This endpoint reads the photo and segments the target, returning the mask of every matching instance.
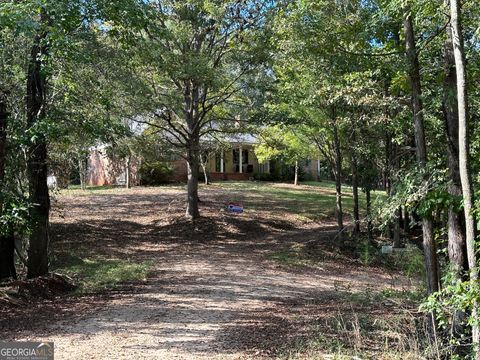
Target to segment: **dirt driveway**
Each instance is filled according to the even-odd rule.
[[[226,200],[233,198],[263,204],[273,199],[256,194],[213,187],[201,191],[203,219],[192,225],[183,219],[184,190],[177,187],[118,189],[85,195],[67,194],[58,197],[52,228],[57,256],[74,251],[89,256],[106,256],[135,261],[152,260],[153,271],[144,283],[128,284],[101,297],[87,296],[49,303],[50,316],[41,319],[43,326],[35,326],[31,321],[41,321],[32,314],[20,321],[30,321],[30,325],[16,324],[14,331],[8,331],[10,339],[55,341],[56,359],[234,359],[276,357],[287,347],[311,336],[313,325],[321,324],[326,317],[345,311],[378,311],[378,309],[362,309],[361,305],[345,303],[349,293],[402,287],[402,282],[379,269],[362,266],[356,261],[339,256],[327,245],[334,240],[334,226],[328,223],[300,222],[286,210],[282,216],[272,216],[272,206],[283,207],[282,203],[271,203],[240,215],[230,215],[223,210]],[[272,260],[272,253],[304,246],[323,249],[324,259],[318,266],[286,266]]]

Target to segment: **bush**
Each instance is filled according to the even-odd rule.
[[[310,173],[305,172],[304,174],[302,169],[302,174],[300,174],[299,178],[300,178],[299,180],[303,182],[304,181],[316,181],[317,179],[318,178],[314,175]]]
[[[158,161],[148,162],[142,164],[139,170],[140,177],[140,181],[142,185],[158,185],[163,184],[169,182],[170,178],[173,173],[173,167],[170,163]]]
[[[263,181],[275,181],[279,179],[276,179],[274,174],[268,173],[254,173],[253,176],[254,180]]]

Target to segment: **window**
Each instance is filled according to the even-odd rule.
[[[218,172],[222,172],[221,164],[222,158],[222,157],[220,153],[216,153],[215,156],[215,171]],[[223,159],[223,169],[225,172],[225,159]]]
[[[248,150],[243,150],[242,156],[243,154],[243,158],[242,160],[244,164],[248,164],[249,163],[248,158]]]
[[[233,149],[233,162],[234,164],[238,164],[239,160],[239,150],[237,149]]]
[[[239,149],[233,149],[233,163],[235,164],[239,164]],[[242,163],[244,164],[248,164],[248,150],[242,150]]]

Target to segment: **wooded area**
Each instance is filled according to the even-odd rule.
[[[137,201],[132,185],[161,185],[184,162],[186,167],[185,192],[181,205],[186,215],[172,219],[170,205],[155,215],[162,225],[200,242],[205,234],[195,235],[209,221],[218,225],[219,194],[236,205],[234,197],[216,179],[226,180],[227,160],[235,179],[249,179],[239,184],[252,209],[259,205],[249,195],[258,193],[263,202],[271,201],[273,217],[280,201],[296,195],[317,211],[327,206],[331,217],[286,207],[285,214],[304,215],[319,226],[312,240],[323,242],[326,235],[340,257],[372,250],[377,255],[390,244],[396,252],[411,247],[420,247],[425,270],[418,307],[426,345],[417,352],[424,358],[480,359],[480,291],[478,258],[480,139],[477,125],[480,115],[480,7],[476,0],[115,0],[5,0],[0,5],[0,301],[5,288],[57,275],[62,236],[69,237],[57,218],[51,225],[52,209],[71,206],[64,189],[80,186],[73,196],[80,198],[89,192],[94,155],[102,153],[123,175],[124,203]],[[157,188],[163,201],[175,202],[166,186]],[[277,189],[277,182],[293,182],[291,195]],[[318,197],[318,191],[334,194],[334,203]],[[310,181],[331,180],[331,188],[324,184],[307,187]],[[149,209],[135,208],[137,213],[150,217]],[[335,233],[323,228],[334,219]],[[257,190],[263,180],[273,187]],[[90,194],[92,203],[105,201]],[[127,236],[132,229],[128,228],[117,236]],[[264,199],[263,190],[273,197]]]

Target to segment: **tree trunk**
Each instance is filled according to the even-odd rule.
[[[204,177],[204,183],[205,185],[209,185],[209,176],[207,172],[207,164],[204,160],[203,156],[200,156],[200,163],[203,171]],[[208,154],[206,156],[208,159]]]
[[[2,98],[2,94],[0,92],[0,190],[2,190],[4,183],[5,172],[6,158],[6,150],[7,128],[7,122],[9,114],[7,112],[7,108],[5,103]]]
[[[192,80],[185,80],[184,83],[185,86],[184,91],[184,113],[188,131],[187,152],[187,163],[188,169],[187,176],[187,203],[186,216],[193,220],[194,220],[200,217],[198,204],[199,200],[198,195],[198,186],[200,159],[200,125],[201,119],[199,110],[200,94],[204,89],[202,90],[199,84]]]
[[[385,135],[385,159],[384,181],[384,185],[387,196],[390,197],[393,195],[392,192],[391,167],[392,169],[392,146],[393,148],[392,140],[392,136],[388,130]],[[394,239],[395,237],[394,230],[389,223],[387,229],[389,239]],[[388,88],[388,84],[386,84],[385,89],[385,97],[389,97]],[[388,107],[385,108],[385,114],[387,117],[390,116],[390,112],[388,111]]]
[[[335,109],[332,109],[332,119],[334,142],[333,140],[335,159],[335,166],[334,173],[335,177],[336,193],[336,207],[335,211],[336,215],[338,231],[338,236],[339,244],[342,245],[343,243],[343,232],[344,228],[343,221],[342,198],[341,178],[342,168],[342,162],[340,145],[340,141],[338,131],[338,127],[336,122],[336,118]]]
[[[390,177],[391,169],[391,161],[392,155],[391,157],[392,143],[392,138],[389,132],[387,132],[385,136],[385,168],[383,172],[383,178],[384,188],[388,196],[392,195],[391,194],[391,181]],[[388,112],[386,115],[389,116]],[[388,96],[388,93],[385,95]]]
[[[427,158],[424,128],[423,107],[421,96],[421,86],[420,69],[416,47],[412,18],[411,10],[408,5],[404,10],[404,19],[403,23],[404,27],[407,59],[409,68],[409,75],[412,93],[411,98],[414,122],[417,161],[420,167],[425,169]],[[423,244],[427,277],[427,288],[429,295],[439,290],[438,266],[436,250],[433,233],[433,223],[431,215],[426,215],[422,220]],[[433,313],[432,315],[432,325],[434,324]]]
[[[198,203],[198,189],[199,167],[199,139],[193,141],[188,150],[187,160],[188,170],[187,193],[187,199],[188,197],[187,205],[186,216],[193,220],[200,217]]]
[[[448,191],[451,196],[461,198],[462,192],[459,164],[458,133],[458,104],[456,98],[456,74],[451,29],[447,28],[447,38],[444,50],[444,60],[445,72],[444,91],[442,105],[445,125],[447,145],[447,164],[449,171],[449,180]],[[466,248],[465,227],[464,229],[465,220],[463,211],[458,209],[456,205],[451,205],[448,210],[447,226],[448,232],[448,253],[450,265],[455,274],[454,282],[464,280],[464,276],[468,267]],[[465,331],[465,325],[466,315],[464,311],[455,311],[452,321],[452,333],[455,338],[460,340]],[[453,347],[454,354],[461,355],[462,351],[461,347]],[[446,0],[446,5],[449,6],[449,0]]]
[[[354,232],[356,235],[360,234],[360,226],[359,207],[359,203],[358,180],[358,176],[357,159],[354,153],[351,160],[352,166],[352,182],[353,202],[353,206],[354,228]]]
[[[393,246],[398,249],[401,245],[400,226],[401,211],[401,207],[395,210],[394,216],[393,233]],[[391,159],[390,163],[391,163],[392,170],[397,171],[399,170],[400,166],[398,154],[398,148],[397,144],[392,143]],[[395,190],[392,186],[390,189],[391,195],[395,195]]]
[[[473,193],[469,163],[468,110],[468,98],[467,89],[464,46],[460,4],[458,0],[450,0],[451,18],[451,25],[455,63],[457,79],[458,122],[459,142],[459,166],[464,206],[467,256],[470,273],[470,280],[475,285],[478,281],[478,274],[475,237],[475,220],[473,212]],[[475,348],[476,359],[480,359],[480,333],[478,325],[474,323],[472,326],[472,341]],[[478,320],[478,302],[475,301],[473,305],[472,314],[473,319]]]
[[[126,159],[125,169],[126,177],[125,185],[127,189],[130,189],[131,187],[131,155],[129,154]]]
[[[297,186],[298,184],[298,170],[299,168],[298,161],[299,160],[295,161],[294,170],[295,174],[294,172],[294,185]]]
[[[409,230],[410,216],[408,211],[405,207],[403,210],[404,214],[403,215],[403,230],[406,235],[408,235]]]
[[[373,227],[371,219],[371,191],[368,187],[366,190],[365,188],[366,196],[366,202],[367,222],[367,229],[368,239],[371,244],[373,241]]]
[[[458,130],[458,104],[456,98],[456,76],[455,63],[451,33],[451,29],[447,29],[447,38],[444,57],[445,65],[445,72],[444,93],[442,105],[446,130],[449,177],[450,182],[448,188],[450,195],[457,197],[462,197],[462,190],[459,165]],[[460,279],[462,273],[468,268],[466,253],[466,245],[464,225],[464,214],[453,206],[448,209],[448,251],[450,263],[457,274],[457,278]]]
[[[393,246],[398,249],[401,245],[400,228],[400,215],[401,209],[399,208],[397,209],[396,209],[394,214],[393,239]]]
[[[86,190],[86,172],[85,159],[83,155],[83,151],[82,150],[78,156],[78,160],[79,174],[81,190]]]
[[[30,201],[33,205],[30,212],[31,220],[31,227],[28,253],[27,274],[28,278],[44,275],[48,273],[49,222],[50,201],[47,180],[48,173],[47,164],[47,146],[45,134],[38,134],[29,146],[27,165],[29,184]],[[46,117],[46,82],[45,73],[42,68],[42,62],[47,52],[47,48],[43,43],[47,33],[43,33],[36,36],[32,49],[28,68],[27,87],[27,123],[30,128],[34,127]],[[43,9],[41,15],[41,22],[46,23],[46,15]]]
[[[16,278],[14,247],[14,233],[10,226],[7,226],[7,229],[1,229],[4,230],[0,234],[0,280],[8,278]],[[0,193],[4,191],[5,179],[6,151],[7,129],[7,122],[9,114],[7,113],[6,104],[3,99],[3,95],[0,93]],[[3,212],[3,205],[0,200],[0,216]]]
[[[4,234],[0,236],[0,280],[11,278],[16,279],[17,277],[15,265],[15,239],[13,230],[10,228],[6,229]]]

